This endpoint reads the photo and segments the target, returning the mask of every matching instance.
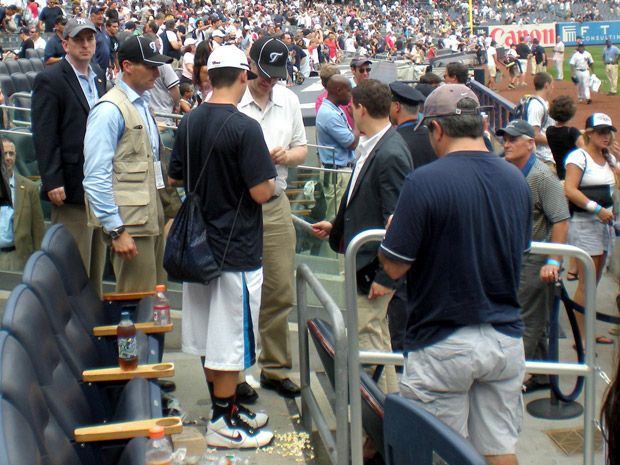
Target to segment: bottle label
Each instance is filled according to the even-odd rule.
[[[124,359],[129,359],[137,357],[137,342],[135,337],[119,337],[118,342],[119,358]]]

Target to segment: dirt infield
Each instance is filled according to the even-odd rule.
[[[575,118],[571,121],[571,125],[581,129],[585,128],[585,119],[593,112],[599,111],[608,114],[612,119],[616,125],[620,123],[620,96],[607,96],[606,93],[592,93],[592,104],[578,104],[578,108]],[[527,87],[519,87],[515,89],[506,89],[510,79],[505,74],[502,82],[495,84],[499,94],[503,97],[515,103],[525,94],[530,94],[534,92],[534,87],[532,83],[532,76],[528,74],[526,78]],[[551,100],[556,97],[562,95],[571,95],[577,102],[577,93],[576,86],[570,81],[560,81],[554,80],[554,88]]]

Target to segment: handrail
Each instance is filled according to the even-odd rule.
[[[331,169],[320,167],[311,166],[305,165],[298,165],[297,168],[300,169],[312,170],[313,171],[328,172],[343,173],[350,174],[351,170],[349,169]]]
[[[312,419],[316,424],[321,438],[333,465],[349,465],[349,429],[347,383],[346,377],[348,362],[347,343],[342,313],[332,298],[306,264],[300,264],[297,269],[296,277],[297,287],[298,336],[300,359],[301,413],[304,428],[308,431],[312,431]],[[335,366],[334,381],[335,398],[336,436],[335,441],[326,419],[320,408],[311,388],[310,377],[310,361],[307,322],[313,315],[328,319],[334,336],[335,352]],[[306,286],[310,287],[323,307],[322,313],[312,312],[307,307]]]
[[[599,369],[596,365],[595,350],[596,275],[593,260],[585,251],[571,245],[531,242],[530,254],[561,255],[575,258],[583,263],[585,275],[585,364],[572,363],[526,362],[526,369],[530,372],[563,375],[578,375],[585,377],[584,412],[584,465],[594,465],[594,428],[596,428],[595,405],[595,392],[596,374]],[[345,252],[345,286],[347,310],[347,329],[349,360],[349,387],[351,418],[351,463],[362,463],[362,446],[361,411],[359,368],[360,358],[357,327],[357,299],[356,264],[358,251],[365,243],[382,241],[386,230],[372,229],[360,233],[351,240]],[[363,357],[366,361],[371,357],[380,357],[380,353],[372,354],[364,352]],[[385,354],[388,362],[394,358],[392,354]]]
[[[303,230],[307,232],[312,234],[313,230],[311,224],[303,219],[293,214],[291,214],[293,224],[300,227]]]

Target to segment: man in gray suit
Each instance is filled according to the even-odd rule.
[[[404,179],[412,169],[412,161],[406,143],[390,123],[389,114],[392,97],[388,86],[371,79],[362,82],[352,90],[354,120],[356,127],[362,133],[356,151],[356,164],[346,191],[343,196],[336,218],[331,221],[322,221],[313,225],[315,235],[323,239],[329,236],[330,247],[340,253],[344,253],[349,243],[358,233],[370,229],[385,227],[389,216],[393,213]],[[395,284],[384,272],[378,262],[376,244],[368,244],[360,250],[357,258],[358,312],[359,349],[392,352],[386,315],[387,309]],[[393,367],[385,367],[385,377],[378,383],[385,393],[398,391],[398,385]]]

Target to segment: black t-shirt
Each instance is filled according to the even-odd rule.
[[[516,46],[516,51],[519,57],[519,59],[527,59],[529,54],[531,53],[530,48],[524,43],[518,43]]]
[[[415,127],[417,121],[413,122],[407,122],[397,128],[398,133],[403,137],[410,151],[414,170],[437,159],[435,152],[430,143],[430,141],[427,126],[422,126],[416,130]]]
[[[582,133],[576,127],[559,127],[551,126],[546,129],[546,134],[547,140],[555,161],[557,174],[560,180],[565,179],[565,170],[564,161],[568,153],[569,153],[576,149],[576,142]]]
[[[543,47],[540,45],[535,45],[532,50],[532,52],[535,58],[536,63],[538,64],[542,64],[544,60],[545,51]]]
[[[19,50],[18,54],[18,58],[27,58],[26,54],[26,50],[30,49],[34,49],[34,44],[32,38],[28,38],[21,42],[20,52]]]
[[[248,271],[258,269],[262,263],[262,209],[251,197],[249,189],[268,179],[275,178],[277,174],[269,154],[260,125],[253,119],[241,113],[232,105],[204,103],[183,118],[179,126],[170,162],[169,175],[172,179],[186,180],[186,189],[188,180],[186,163],[187,157],[186,137],[189,117],[190,158],[189,185],[193,190],[215,138],[215,145],[202,179],[196,190],[203,204],[202,209],[207,228],[208,240],[217,262],[221,264],[229,234],[231,238],[222,268],[225,271]],[[233,233],[230,233],[242,193],[242,199]]]
[[[499,331],[510,336],[520,337],[523,331],[518,294],[522,255],[529,247],[531,236],[531,208],[530,191],[524,176],[515,166],[488,152],[453,152],[412,172],[405,180],[391,225],[381,246],[381,252],[391,260],[412,265],[407,276],[408,289],[407,324],[404,351],[417,350],[442,340],[462,326],[491,324]]]
[[[55,24],[57,17],[62,16],[62,9],[59,7],[54,7],[52,8],[48,7],[44,7],[40,14],[39,19],[40,21],[44,22],[45,32],[53,32]]]

